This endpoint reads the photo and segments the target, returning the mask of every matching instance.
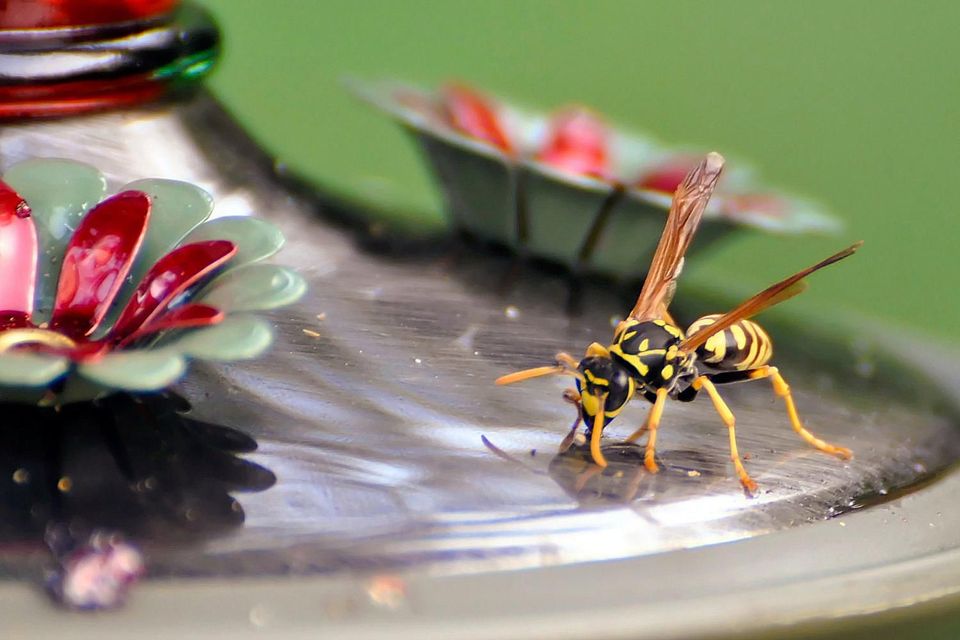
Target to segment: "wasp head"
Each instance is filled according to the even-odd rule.
[[[578,369],[582,376],[577,378],[577,388],[581,395],[581,415],[588,428],[592,428],[598,413],[603,413],[604,425],[614,418],[632,397],[636,389],[635,382],[627,369],[608,355],[589,355],[580,361]],[[601,409],[601,399],[604,404]]]

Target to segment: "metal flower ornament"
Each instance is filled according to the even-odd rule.
[[[697,150],[665,146],[646,135],[628,132],[611,126],[599,113],[581,106],[566,107],[547,114],[527,110],[465,85],[450,83],[433,92],[397,82],[352,83],[354,93],[401,123],[418,142],[445,200],[445,213],[452,226],[477,238],[511,247],[524,254],[564,264],[574,269],[630,277],[644,275],[676,188],[703,155]],[[836,231],[840,224],[817,205],[760,184],[745,163],[738,161],[720,185],[704,216],[704,227],[697,250],[715,239],[744,227],[785,235]]]
[[[269,324],[251,313],[292,303],[305,292],[305,281],[293,271],[273,264],[259,264],[282,247],[284,237],[272,224],[250,217],[225,217],[208,220],[213,205],[209,194],[189,183],[151,178],[128,184],[106,198],[106,180],[94,167],[66,160],[36,159],[12,166],[0,180],[0,400],[55,405],[95,399],[118,391],[141,392],[159,390],[175,382],[185,372],[188,359],[231,360],[255,357],[268,347],[273,337]]]

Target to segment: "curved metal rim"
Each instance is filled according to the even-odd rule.
[[[875,636],[905,638],[918,617],[943,612],[960,604],[960,548],[950,534],[960,523],[960,513],[944,517],[938,534],[918,543],[892,535],[868,549],[859,543],[863,533],[884,525],[884,518],[925,518],[960,489],[960,474],[954,473],[936,486],[904,498],[899,507],[888,505],[819,524],[730,544],[620,561],[512,572],[453,576],[401,575],[405,599],[389,606],[375,603],[376,576],[343,575],[304,579],[165,581],[144,585],[126,611],[112,618],[83,618],[40,615],[48,611],[46,601],[21,586],[3,585],[0,595],[8,605],[5,624],[9,630],[54,631],[61,637],[128,638],[134,621],[138,628],[193,637],[215,629],[220,637],[240,638],[267,633],[286,638],[313,637],[320,628],[333,637],[374,638],[389,630],[391,637],[464,639],[504,637],[597,638],[722,638],[834,633],[882,625]],[[894,564],[885,563],[890,550],[909,554]],[[799,552],[812,547],[822,551],[813,558]],[[783,548],[799,549],[795,556],[784,556]],[[164,614],[173,606],[180,614],[174,618]],[[668,575],[659,570],[668,567],[675,571]]]

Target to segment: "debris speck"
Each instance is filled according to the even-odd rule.
[[[309,329],[304,328],[302,331],[305,335],[315,338],[318,338],[322,336],[319,332]]]
[[[17,484],[25,484],[29,481],[30,477],[29,473],[26,469],[22,468],[17,468],[14,472],[12,476],[13,481]]]
[[[702,473],[697,470],[688,470],[687,472],[687,476],[690,477],[700,477]]]
[[[616,328],[620,323],[623,319],[620,315],[615,314],[609,318],[609,322],[611,327]]]
[[[512,320],[518,318],[520,315],[520,311],[515,305],[510,305],[505,308],[504,313],[507,318]]]
[[[840,527],[845,527],[846,525],[846,523],[844,522],[840,522],[838,523]]]
[[[422,359],[420,358],[415,358],[414,361],[417,365],[422,364]]]
[[[318,321],[322,321],[326,320],[327,316],[326,312],[322,312],[318,314],[317,313],[316,318]]]
[[[373,579],[367,589],[368,596],[374,604],[387,609],[396,610],[402,606],[406,599],[406,583],[401,578],[394,576],[378,576]]]

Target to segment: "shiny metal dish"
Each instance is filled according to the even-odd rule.
[[[296,307],[276,313],[277,345],[264,360],[218,368],[196,368],[180,390],[192,406],[190,418],[243,431],[260,445],[244,457],[277,475],[274,487],[261,479],[235,496],[246,520],[181,536],[185,523],[169,517],[169,526],[138,530],[154,576],[116,616],[90,618],[48,616],[43,598],[15,579],[0,586],[5,625],[16,632],[45,629],[62,637],[223,636],[314,637],[319,630],[337,637],[648,637],[665,638],[753,636],[787,625],[816,625],[944,598],[960,590],[955,531],[960,515],[949,508],[958,479],[948,471],[960,454],[955,398],[960,382],[947,353],[920,345],[903,354],[887,352],[882,335],[868,331],[853,340],[839,327],[816,335],[802,323],[769,327],[780,349],[778,363],[793,386],[802,416],[819,435],[853,448],[857,458],[846,464],[808,449],[792,432],[779,401],[762,382],[723,390],[738,419],[741,450],[761,490],[755,498],[745,497],[727,461],[726,432],[707,400],[668,406],[661,435],[661,475],[643,473],[634,450],[608,443],[609,469],[596,475],[582,456],[554,454],[573,413],[560,399],[563,383],[549,378],[506,390],[491,384],[503,372],[543,363],[555,352],[610,338],[612,318],[629,305],[617,290],[589,292],[592,315],[572,318],[563,313],[566,279],[532,270],[519,274],[505,293],[491,286],[509,263],[476,250],[373,250],[354,229],[331,222],[318,199],[283,177],[212,99],[201,94],[190,101],[115,114],[5,126],[0,133],[0,168],[31,156],[65,156],[98,165],[117,184],[143,175],[187,179],[213,192],[218,215],[245,213],[267,217],[282,226],[289,242],[281,256],[309,279],[311,291]],[[0,557],[0,566],[11,579],[34,576],[44,562],[37,543],[21,540]],[[611,434],[625,435],[644,418],[639,402],[612,425]],[[676,309],[686,320],[703,310],[705,296]],[[481,434],[514,458],[505,460],[482,445]],[[142,427],[132,420],[120,426],[132,434]]]

